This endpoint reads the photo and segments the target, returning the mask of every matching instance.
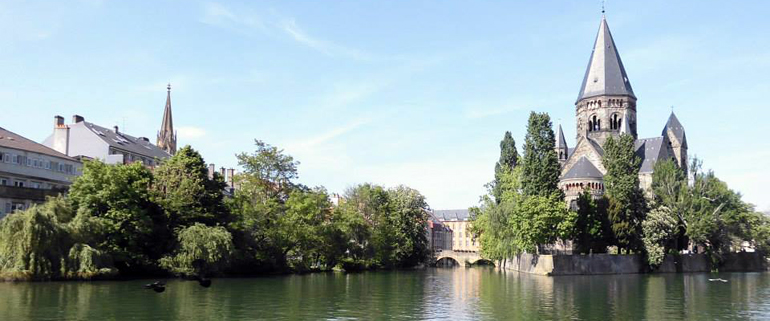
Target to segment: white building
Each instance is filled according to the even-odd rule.
[[[36,203],[43,203],[47,196],[55,196],[66,191],[73,179],[81,173],[81,163],[73,158],[0,127],[0,218],[16,210],[25,209]]]
[[[145,137],[135,137],[119,131],[118,125],[108,129],[86,121],[82,116],[74,115],[71,124],[64,124],[64,118],[60,116],[55,116],[53,134],[46,139],[43,144],[59,152],[72,157],[82,157],[100,160],[109,164],[126,164],[136,162],[141,162],[147,166],[152,167],[157,165],[160,159],[168,158],[172,155],[152,143]]]

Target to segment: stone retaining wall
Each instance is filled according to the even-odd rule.
[[[522,272],[543,275],[590,275],[613,274],[631,274],[649,272],[641,255],[617,255],[603,254],[581,255],[536,255],[524,253],[504,261],[502,267],[506,269]],[[709,258],[704,254],[689,254],[676,257],[668,255],[660,267],[652,272],[657,273],[698,272],[710,272]],[[732,272],[767,271],[767,260],[757,253],[732,253],[725,255],[725,262],[719,271]]]

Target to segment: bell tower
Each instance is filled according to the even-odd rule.
[[[623,132],[630,134],[637,139],[636,106],[636,98],[607,24],[606,18],[603,14],[594,46],[576,102],[577,139],[590,138],[603,145],[608,136],[618,136]]]

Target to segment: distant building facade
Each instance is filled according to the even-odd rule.
[[[433,253],[439,252],[443,250],[452,250],[453,231],[451,229],[432,213],[428,212],[429,218],[426,230],[429,247]]]
[[[564,191],[567,202],[573,202],[586,187],[595,198],[601,197],[604,193],[604,183],[603,178],[607,171],[602,162],[604,151],[603,146],[608,137],[618,137],[623,134],[631,135],[635,140],[636,153],[642,161],[639,168],[640,187],[647,190],[651,184],[654,165],[659,160],[672,159],[681,168],[687,171],[687,142],[684,128],[672,111],[662,131],[661,136],[641,139],[637,135],[637,99],[634,93],[604,16],[603,15],[594,46],[578,97],[575,103],[576,115],[577,142],[575,148],[569,148],[560,125],[557,130],[555,151],[561,165],[559,188]]]
[[[452,249],[455,251],[460,251],[477,252],[479,248],[478,242],[469,231],[470,224],[470,214],[468,209],[458,209],[456,210],[435,210],[433,213],[439,220],[452,230]]]
[[[17,210],[29,208],[32,204],[43,203],[47,196],[55,196],[66,191],[71,183],[82,171],[82,164],[76,159],[2,128],[0,128],[0,218]]]

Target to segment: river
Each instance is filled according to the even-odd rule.
[[[411,271],[385,271],[350,274],[338,273],[323,273],[253,278],[215,278],[210,288],[204,288],[192,281],[169,280],[165,293],[156,293],[141,286],[149,280],[83,282],[0,283],[0,320],[233,320],[276,319],[299,320],[513,320],[663,320],[770,319],[770,273],[754,273],[576,276],[549,277],[501,271],[483,267],[461,268],[433,268]],[[709,282],[709,277],[727,279],[729,282]]]

